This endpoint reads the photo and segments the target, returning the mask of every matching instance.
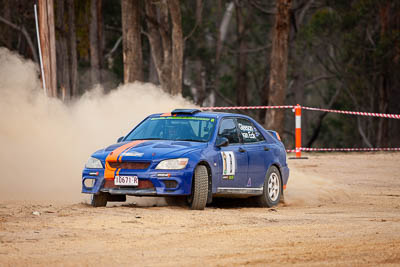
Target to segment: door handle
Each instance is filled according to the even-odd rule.
[[[269,148],[265,146],[264,149],[264,151],[269,151],[270,149]]]
[[[240,147],[238,150],[240,152],[242,153],[247,151],[246,150]]]

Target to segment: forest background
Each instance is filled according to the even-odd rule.
[[[142,82],[157,84],[170,95],[182,95],[200,106],[300,105],[333,109],[400,114],[400,0],[285,0],[268,1],[254,0],[219,0],[215,1],[199,0],[38,0],[40,18],[46,12],[49,32],[53,31],[54,40],[46,51],[54,51],[53,57],[49,54],[52,77],[48,82],[48,96],[60,98],[67,106],[97,84],[101,84],[107,93],[121,83]],[[396,120],[302,111],[303,147],[400,147],[400,122]],[[39,64],[39,58],[33,5],[35,1],[15,0],[0,0],[0,45]],[[293,147],[294,135],[294,115],[292,110],[272,111],[258,110],[243,112],[257,119],[265,127],[279,131],[288,147]]]

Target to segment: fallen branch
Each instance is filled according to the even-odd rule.
[[[13,28],[21,32],[24,36],[31,50],[34,61],[39,64],[39,62],[37,52],[33,44],[32,40],[29,35],[24,26],[21,26],[21,27],[11,22],[4,18],[5,17],[0,16],[0,21]]]
[[[122,36],[118,38],[118,39],[111,50],[105,55],[105,58],[108,58],[112,56],[112,55],[116,50],[120,44],[122,40]]]

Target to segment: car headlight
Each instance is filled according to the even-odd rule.
[[[96,158],[90,157],[85,165],[85,168],[92,169],[98,169],[103,168],[103,166],[100,160]]]
[[[184,169],[186,166],[188,162],[188,158],[177,158],[179,159],[174,159],[164,160],[159,163],[156,168],[156,169],[169,170],[175,170]]]

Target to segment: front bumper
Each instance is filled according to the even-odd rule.
[[[157,191],[154,189],[135,189],[117,188],[104,188],[99,191],[108,193],[112,195],[122,195],[141,196],[157,196]]]
[[[144,181],[150,182],[153,186],[150,188],[130,187],[121,187],[113,185],[113,180],[109,180],[104,179],[104,169],[88,169],[84,168],[82,175],[82,193],[94,194],[98,194],[101,192],[106,192],[112,195],[122,195],[145,196],[163,196],[186,195],[190,195],[193,173],[193,169],[177,170],[158,170],[150,169],[144,171],[124,170],[120,171],[119,175],[138,176],[139,180],[139,185]],[[172,181],[176,185],[175,187],[168,186]]]

